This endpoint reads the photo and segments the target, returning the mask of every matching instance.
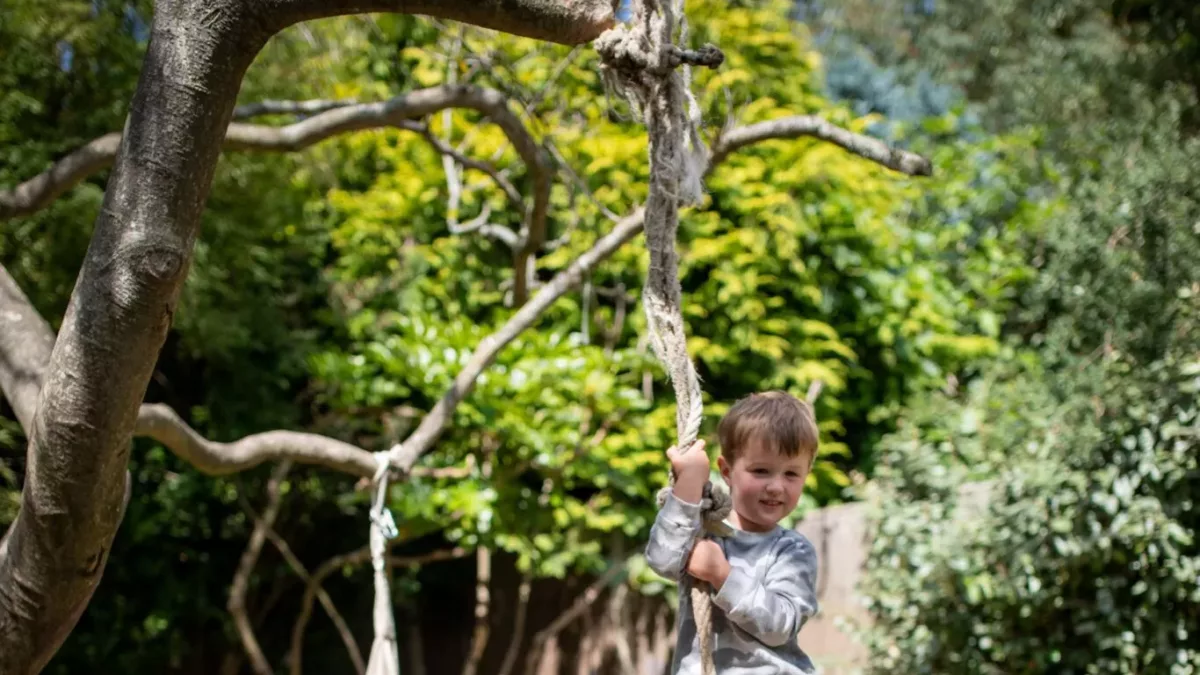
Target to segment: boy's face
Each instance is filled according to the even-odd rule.
[[[752,440],[731,465],[722,457],[718,457],[718,465],[722,476],[729,486],[738,527],[747,531],[768,531],[797,507],[809,469],[809,462],[802,456],[791,457],[763,448],[759,442]]]

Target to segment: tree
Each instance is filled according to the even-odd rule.
[[[387,2],[334,6],[298,0],[222,2],[214,6],[180,0],[157,5],[150,43],[126,128],[114,149],[112,136],[88,146],[82,172],[76,155],[62,161],[48,175],[1,199],[14,215],[38,191],[53,193],[56,170],[74,180],[112,158],[113,169],[89,249],[57,338],[6,272],[0,279],[8,325],[0,336],[0,383],[29,437],[28,468],[20,511],[0,545],[0,671],[38,672],[67,637],[102,576],[130,486],[124,473],[133,434],[150,434],[201,468],[215,473],[239,470],[273,458],[316,463],[364,477],[374,473],[374,457],[359,447],[314,435],[275,432],[250,437],[228,447],[210,443],[192,433],[170,409],[141,403],[155,358],[161,348],[188,268],[218,154],[227,144],[288,149],[309,139],[375,124],[393,124],[455,104],[487,110],[520,147],[520,124],[506,122],[496,95],[463,86],[416,93],[388,103],[335,107],[285,132],[230,126],[236,94],[247,66],[269,37],[295,22],[354,11],[402,11],[422,13],[525,36],[563,43],[586,43],[612,24],[612,8],[600,2],[566,6],[535,0],[397,6]],[[406,475],[442,432],[450,413],[498,351],[598,262],[640,231],[640,212],[634,212],[525,303],[500,332],[484,340],[445,395],[404,443],[393,469]],[[828,140],[890,168],[926,174],[929,163],[813,118],[793,118],[730,131],[715,142],[715,159],[757,140],[810,136]],[[545,244],[540,219],[545,204],[537,187],[524,231],[516,233],[514,301],[523,301],[526,261]],[[527,145],[533,174],[544,158]]]

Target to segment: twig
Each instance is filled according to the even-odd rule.
[[[522,575],[518,591],[518,601],[515,612],[512,638],[508,647],[497,675],[510,675],[515,663],[521,642],[524,635],[527,610],[531,593],[532,573],[528,571]]]
[[[438,138],[429,130],[427,125],[407,120],[400,124],[400,127],[419,134],[437,151],[443,155],[450,157],[464,167],[482,172],[489,176],[505,194],[516,209],[522,211],[526,208],[521,194],[514,184],[505,177],[493,164],[472,158],[465,155]]]
[[[585,612],[595,601],[604,587],[608,585],[625,571],[627,560],[613,565],[600,577],[594,581],[576,599],[569,608],[557,617],[545,628],[537,633],[533,639],[528,654],[526,664],[526,675],[532,675],[535,671],[543,648],[547,640],[561,632],[565,627]]]
[[[490,636],[490,623],[489,619],[491,602],[490,587],[492,576],[492,556],[490,548],[481,543],[476,550],[476,601],[474,611],[474,628],[467,657],[461,675],[476,675]],[[481,468],[484,480],[490,480],[492,473],[492,461],[490,453],[495,449],[487,446]],[[487,442],[488,446],[492,446],[493,442]]]
[[[232,616],[241,641],[256,675],[272,675],[273,672],[254,634],[253,627],[246,612],[245,600],[250,577],[257,562],[266,536],[266,531],[272,527],[279,514],[281,503],[280,485],[291,468],[291,461],[282,461],[275,467],[267,483],[266,490],[268,501],[261,518],[257,521],[233,579],[227,605],[228,610]]]
[[[342,639],[357,674],[361,675],[365,673],[366,665],[361,652],[348,625],[329,595],[322,587],[318,587],[317,596]],[[268,524],[265,530],[266,537],[278,551],[295,574],[307,585],[311,583],[311,576],[305,566],[296,556],[282,536]],[[239,495],[239,501],[256,524],[263,521],[243,495]]]
[[[291,675],[300,675],[302,671],[302,656],[304,636],[308,622],[311,617],[313,602],[325,578],[335,571],[344,567],[357,567],[370,560],[370,546],[364,546],[358,549],[335,556],[324,562],[312,573],[302,598],[299,612],[293,626],[289,660],[291,667]],[[456,548],[437,551],[425,555],[407,557],[395,556],[388,556],[387,563],[393,566],[413,566],[426,564],[432,562],[457,558],[466,555],[466,549]]]

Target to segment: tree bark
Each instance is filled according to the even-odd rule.
[[[102,576],[122,510],[130,438],[157,354],[162,346],[190,260],[200,214],[209,189],[220,144],[243,73],[267,37],[241,16],[232,2],[163,2],[156,7],[153,35],[130,111],[129,130],[119,151],[95,230],[45,374],[40,401],[29,428],[28,465],[20,512],[9,530],[0,563],[0,673],[38,673],[72,630]]]

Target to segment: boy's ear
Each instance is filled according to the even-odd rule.
[[[723,455],[718,455],[717,460],[718,469],[723,479],[728,483],[730,479],[730,473],[731,467],[726,461]]]

